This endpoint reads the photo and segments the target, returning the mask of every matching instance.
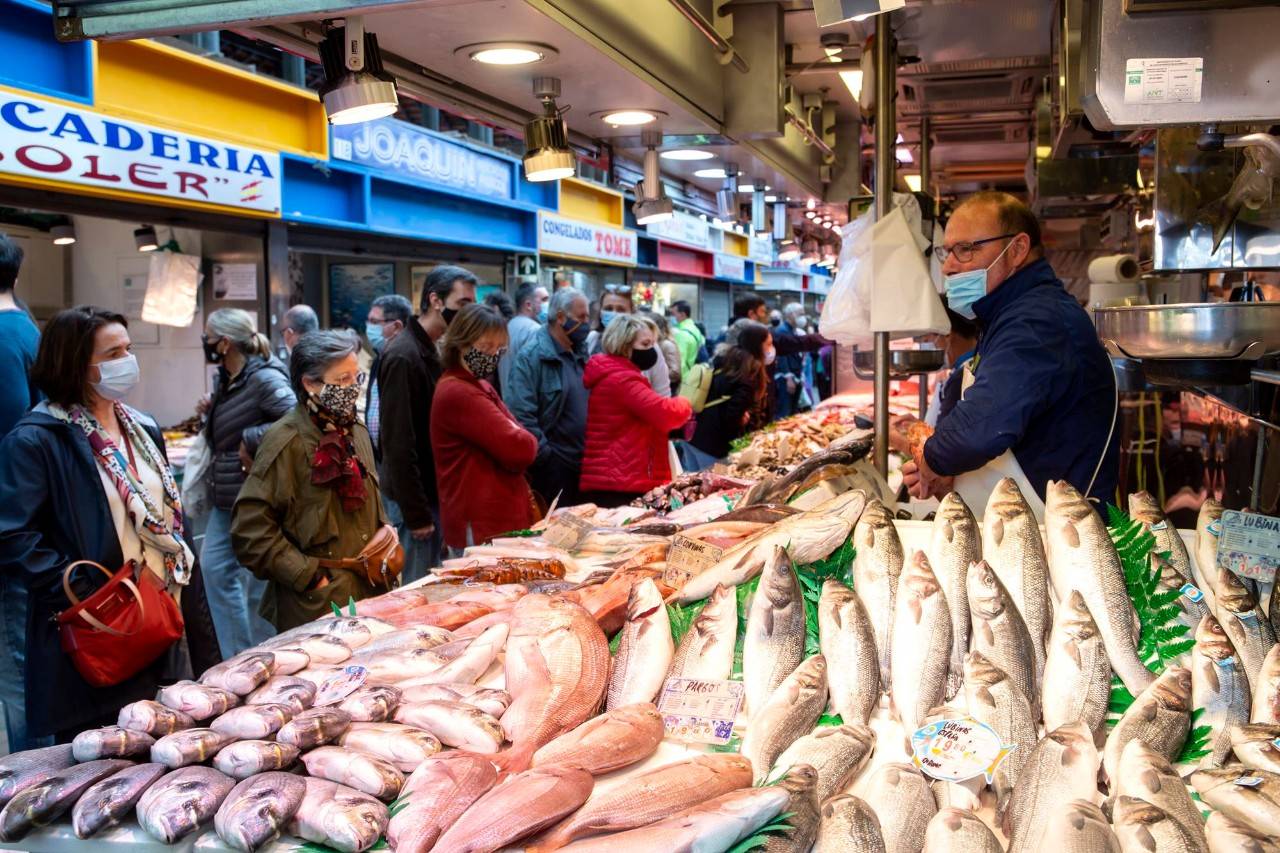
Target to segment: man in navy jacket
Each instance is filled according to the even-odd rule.
[[[915,496],[943,496],[952,489],[955,475],[977,470],[1010,449],[1042,501],[1048,480],[1065,479],[1087,496],[1114,503],[1120,443],[1112,426],[1116,402],[1115,377],[1088,314],[1065,289],[1044,256],[1039,225],[1029,207],[1008,194],[985,192],[968,198],[954,211],[945,232],[943,273],[948,277],[948,303],[962,314],[973,314],[981,332],[973,367],[975,381],[927,441],[917,459],[904,465],[904,481]],[[984,289],[980,271],[986,270]]]

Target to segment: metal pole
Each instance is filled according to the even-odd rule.
[[[1250,509],[1257,513],[1261,504],[1261,494],[1266,445],[1266,428],[1259,422],[1256,426],[1258,434],[1256,447],[1250,503]]]
[[[896,161],[895,143],[896,139],[896,47],[893,39],[890,13],[883,13],[876,20],[875,46],[876,101],[875,154],[875,202],[877,219],[885,218],[891,211],[893,204],[892,196]],[[888,476],[889,395],[889,332],[876,332],[874,336],[874,424],[876,436],[875,465],[882,477]]]
[[[918,418],[923,421],[928,411],[929,397],[929,373],[916,374],[919,386],[918,391]]]
[[[921,163],[920,168],[921,190],[933,200],[931,159],[932,145],[930,136],[931,130],[931,119],[928,115],[921,119],[920,134],[920,153]],[[931,205],[932,209],[930,213],[936,213],[936,205]]]

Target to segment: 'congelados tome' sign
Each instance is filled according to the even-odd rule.
[[[510,162],[498,157],[490,156],[436,134],[427,129],[394,119],[383,119],[365,123],[332,127],[332,155],[334,159],[350,161],[414,181],[440,185],[491,198],[509,199],[513,197],[513,168]]]
[[[540,252],[594,259],[618,265],[636,266],[637,238],[635,232],[575,220],[540,211],[538,226],[538,243]]]
[[[86,186],[276,213],[281,207],[280,155],[117,118],[31,96],[0,92],[0,173]]]

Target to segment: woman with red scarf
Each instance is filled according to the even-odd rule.
[[[332,613],[331,602],[341,605],[379,593],[363,572],[350,565],[385,523],[371,442],[365,425],[356,418],[356,401],[363,392],[357,357],[360,342],[353,334],[319,330],[304,335],[293,348],[290,366],[291,382],[300,403],[266,431],[233,511],[232,541],[240,563],[268,583],[261,614],[281,631]]]

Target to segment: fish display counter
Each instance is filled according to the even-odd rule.
[[[1217,565],[1222,506],[1207,502],[1196,531],[1175,531],[1145,494],[1105,517],[1066,483],[1050,484],[1043,528],[1012,481],[1003,482],[983,508],[948,495],[931,521],[906,520],[861,487],[815,494],[809,477],[833,465],[850,467],[870,450],[869,436],[834,441],[784,473],[756,480],[702,479],[687,503],[646,495],[645,506],[607,510],[588,505],[559,509],[536,527],[469,548],[430,578],[290,631],[122,710],[115,726],[83,732],[72,744],[0,758],[0,838],[5,848],[35,851],[172,850],[608,851],[697,850],[951,851],[1151,849],[1231,850],[1268,849],[1280,831],[1280,664],[1272,589]]]

